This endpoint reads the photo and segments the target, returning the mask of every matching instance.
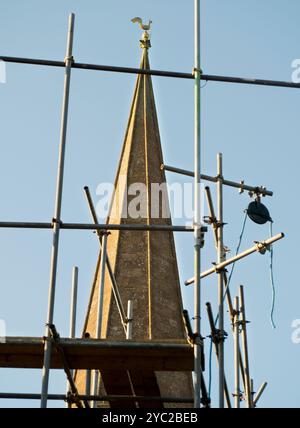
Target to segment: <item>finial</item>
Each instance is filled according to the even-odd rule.
[[[143,24],[143,22],[141,18],[140,17],[136,17],[132,19],[131,22],[136,23],[138,23],[141,29],[145,31],[144,32],[140,41],[140,44],[141,48],[146,49],[150,48],[151,47],[150,36],[148,31],[152,28],[151,27],[152,22],[153,21],[149,20],[148,24]]]

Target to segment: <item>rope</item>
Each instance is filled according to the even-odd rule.
[[[272,301],[271,305],[270,318],[271,324],[273,329],[276,329],[276,325],[274,321],[274,312],[275,308],[276,292],[274,279],[273,268],[273,245],[271,245],[270,248],[270,280],[272,291]],[[273,234],[273,223],[274,222],[270,221],[270,235],[272,238]]]
[[[242,242],[243,236],[244,236],[245,228],[247,220],[248,215],[247,214],[247,209],[243,212],[245,212],[245,215],[241,232],[239,238],[239,240],[238,245],[236,249],[235,256],[239,253]],[[231,280],[235,266],[236,262],[235,261],[232,265],[230,273],[228,279],[223,298],[223,302],[225,300],[227,292],[228,291]],[[219,316],[219,314],[218,313],[217,320]]]
[[[211,394],[212,374],[212,348],[213,344],[212,337],[210,342],[209,363],[209,393],[208,391],[209,398],[211,398]],[[238,243],[235,254],[236,255],[238,254],[241,246],[245,230],[245,228],[247,220],[247,209],[243,212],[245,212],[245,216],[243,222],[242,229],[240,234]],[[235,265],[235,261],[232,265],[231,269],[225,289],[223,297],[223,301],[225,300],[227,292],[229,288]],[[215,320],[215,327],[217,323],[219,318],[219,311],[218,313]]]

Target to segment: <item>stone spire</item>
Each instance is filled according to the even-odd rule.
[[[173,232],[157,231],[152,232],[142,231],[112,231],[108,238],[107,251],[118,285],[125,308],[128,300],[133,300],[133,340],[168,340],[185,339],[185,333],[182,318],[182,301],[174,241]],[[160,137],[151,76],[140,73],[137,78],[131,109],[115,182],[115,193],[112,199],[108,223],[115,224],[164,224],[171,225],[168,197],[165,185],[166,181],[164,172],[160,167],[163,161]],[[152,392],[145,373],[132,373],[131,385],[136,383],[135,394],[147,393],[151,395],[193,397],[191,373],[174,373],[157,373],[155,382],[152,381]],[[124,340],[124,333],[115,301],[108,272],[105,273],[104,304],[101,338]],[[95,337],[97,313],[99,262],[98,261],[85,324],[84,331]],[[148,51],[151,45],[148,31],[146,29],[141,40],[142,54],[140,69],[150,69]],[[126,374],[119,373],[114,375],[110,373],[116,380],[115,386],[106,392],[110,394],[126,394]],[[82,386],[85,380],[79,377],[77,383]],[[161,192],[157,193],[159,184]]]

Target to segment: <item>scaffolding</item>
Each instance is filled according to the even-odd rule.
[[[66,56],[63,61],[0,56],[0,60],[12,63],[64,68],[64,86],[54,216],[51,221],[44,222],[0,221],[0,228],[50,229],[53,235],[45,338],[7,337],[4,343],[0,343],[0,367],[21,368],[43,368],[41,394],[0,393],[0,398],[40,399],[42,408],[47,407],[47,400],[66,400],[69,406],[74,404],[78,407],[87,407],[99,401],[112,403],[124,400],[136,403],[153,403],[158,407],[165,403],[193,403],[195,408],[210,407],[210,398],[207,392],[203,374],[204,352],[201,331],[202,302],[201,297],[201,280],[212,273],[218,276],[218,312],[219,324],[216,328],[211,306],[207,303],[207,311],[211,329],[211,335],[219,365],[219,408],[232,407],[224,369],[224,342],[227,334],[224,330],[224,298],[227,299],[234,337],[235,373],[234,407],[240,407],[240,401],[244,398],[248,407],[255,407],[266,386],[265,382],[254,398],[249,366],[244,291],[241,285],[239,297],[232,302],[226,270],[227,266],[255,252],[264,254],[271,245],[285,236],[281,233],[261,242],[256,242],[253,247],[227,260],[223,240],[223,187],[227,186],[250,192],[258,197],[272,196],[273,192],[263,187],[246,185],[244,181],[236,182],[225,179],[223,174],[222,155],[218,153],[217,164],[217,175],[213,177],[202,174],[200,167],[201,151],[201,114],[200,110],[201,90],[201,81],[279,87],[300,89],[300,84],[290,82],[209,75],[202,73],[200,59],[200,0],[194,0],[195,34],[195,59],[193,73],[187,73],[79,63],[73,57],[74,14],[70,14],[69,21]],[[65,223],[60,215],[62,202],[70,85],[72,69],[136,74],[193,80],[195,85],[194,105],[195,109],[194,172],[162,164],[162,169],[194,178],[194,222],[192,226],[183,226],[127,224],[99,224],[89,190],[84,188],[94,223]],[[133,312],[132,303],[128,301],[127,314],[124,308],[106,251],[107,234],[108,230],[193,232],[194,238],[194,274],[192,279],[186,281],[186,285],[194,284],[194,327],[190,325],[188,313],[184,314],[188,341],[138,342],[131,341]],[[73,273],[72,306],[70,328],[70,338],[60,338],[54,323],[54,314],[58,253],[61,229],[74,230],[92,230],[97,232],[102,250],[101,262],[102,270],[107,266],[112,280],[113,290],[127,341],[115,341],[91,338],[75,339],[75,331],[78,271],[76,267]],[[128,370],[137,369],[153,371],[194,371],[194,400],[187,397],[178,397],[111,395],[99,395],[96,387],[91,395],[91,376],[87,377],[86,395],[79,395],[73,377],[73,369],[87,370],[90,375],[91,371],[120,369]],[[214,209],[209,187],[205,189],[210,212],[209,223],[213,229],[218,260],[210,270],[201,273],[200,257],[207,227],[203,225],[201,217],[200,185],[202,180],[217,184],[217,216]],[[52,368],[64,369],[69,385],[66,394],[48,394],[49,375]],[[98,332],[101,332],[101,314],[103,302],[99,295]],[[244,386],[245,395],[241,394],[240,379]],[[240,334],[242,338],[243,356],[239,339]],[[98,386],[98,379],[94,376],[94,386]],[[122,351],[122,361],[118,358]]]

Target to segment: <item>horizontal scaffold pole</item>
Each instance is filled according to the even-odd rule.
[[[235,263],[235,262],[244,258],[253,253],[258,252],[264,254],[269,247],[275,242],[283,238],[285,234],[281,233],[262,242],[257,242],[254,246],[247,250],[221,263],[217,264],[213,267],[206,271],[201,273],[201,278],[204,278],[214,273],[218,273],[225,269],[229,265]],[[194,278],[185,281],[185,285],[190,285],[194,283]]]
[[[74,230],[108,230],[147,231],[188,232],[193,232],[193,226],[182,226],[160,225],[131,224],[100,224],[78,223],[64,223],[62,222],[60,226],[61,229]],[[5,221],[0,223],[0,228],[13,228],[36,229],[53,229],[53,223],[33,222],[11,222]],[[203,231],[207,231],[207,228],[203,226]]]
[[[244,184],[244,181],[236,182],[224,179],[223,179],[222,183],[227,186],[236,188],[242,191],[247,191],[259,194],[263,196],[273,196],[273,192],[268,190],[264,187],[260,186],[251,186]],[[194,172],[187,170],[162,164],[160,169],[167,171],[172,172],[191,177],[194,177]],[[214,182],[212,183],[217,183],[218,177],[209,176],[207,175],[201,174],[201,179],[205,181]]]
[[[73,69],[93,70],[97,71],[112,72],[131,74],[138,74],[186,79],[194,79],[195,77],[194,73],[178,72],[158,70],[141,69],[137,68],[94,64],[81,63],[73,61],[72,66]],[[262,79],[232,77],[215,75],[210,75],[202,73],[200,79],[206,81],[239,84],[244,84],[262,86],[290,88],[300,89],[300,84],[291,82]],[[65,61],[37,59],[7,56],[0,56],[0,60],[10,63],[24,64],[44,66],[61,67],[65,67]]]
[[[118,395],[78,395],[79,400],[96,401],[104,401],[108,402],[115,401],[126,400],[140,401],[138,400],[149,401],[159,401],[173,403],[193,403],[193,399],[189,398],[179,397],[164,397],[142,396]],[[41,394],[35,393],[0,393],[0,399],[23,399],[38,400],[41,398]],[[68,401],[68,396],[61,394],[48,394],[48,400],[52,400],[59,401],[59,400]]]

